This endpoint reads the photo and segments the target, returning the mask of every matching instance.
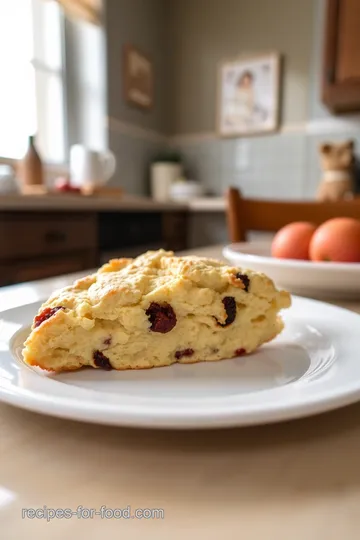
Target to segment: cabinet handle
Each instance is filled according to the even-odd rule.
[[[45,241],[49,243],[55,243],[62,242],[66,240],[66,234],[62,232],[58,231],[47,231],[45,235]]]

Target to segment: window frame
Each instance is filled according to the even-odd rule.
[[[63,133],[64,155],[63,161],[56,162],[45,159],[43,161],[47,171],[52,175],[66,174],[68,172],[69,146],[68,93],[66,59],[66,18],[63,10],[60,7],[59,18],[61,38],[61,68],[52,68],[35,58],[32,58],[30,62],[35,72],[40,72],[51,75],[56,75],[61,81],[63,98],[62,101],[62,111],[64,131]],[[13,167],[15,171],[21,159],[7,157],[0,154],[0,164],[7,164]],[[39,110],[36,103],[36,114],[37,124],[39,124]],[[32,19],[33,29],[36,33],[36,28],[34,22],[34,17]],[[38,91],[35,87],[35,95],[38,96]],[[34,5],[32,1],[32,14],[34,10]]]

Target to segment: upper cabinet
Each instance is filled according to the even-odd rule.
[[[327,12],[326,17],[322,82],[322,100],[333,112],[360,111],[360,0],[327,0],[326,5]]]

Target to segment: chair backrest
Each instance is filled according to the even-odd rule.
[[[227,195],[227,213],[228,229],[231,242],[237,242],[246,241],[246,233],[249,231],[258,231],[275,232],[284,226],[292,222],[299,221],[308,221],[318,225],[329,219],[336,217],[349,217],[360,219],[360,199],[358,198],[351,200],[332,202],[292,201],[280,201],[253,199],[246,199],[242,197],[240,191],[235,188],[229,188]]]

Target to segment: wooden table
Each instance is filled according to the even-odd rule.
[[[260,427],[216,431],[192,432],[149,431],[96,426],[46,417],[0,404],[0,540],[45,539],[96,540],[100,538],[135,540],[142,538],[153,540],[203,539],[210,540],[358,540],[360,536],[360,469],[358,462],[360,451],[360,403],[337,411],[302,420]],[[99,510],[103,504],[109,509],[124,508],[164,508],[164,519],[103,519],[99,516],[89,519],[75,517],[53,520],[22,518],[23,509],[42,509],[45,505],[50,509],[65,508],[75,510],[80,506]],[[12,306],[46,296],[54,288],[62,285],[74,276],[69,276],[0,290],[0,306]],[[210,256],[219,256],[221,251],[217,248],[199,251]],[[346,306],[360,313],[360,303]]]

